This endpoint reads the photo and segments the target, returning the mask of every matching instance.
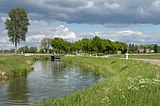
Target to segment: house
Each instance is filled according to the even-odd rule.
[[[123,51],[119,50],[118,49],[117,54],[122,54],[122,52]]]
[[[144,52],[146,50],[143,48],[138,48],[138,50],[136,51],[140,52]]]
[[[152,51],[150,49],[146,49],[146,53],[150,53]]]

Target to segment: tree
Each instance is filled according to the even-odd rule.
[[[36,48],[38,47],[31,46],[29,50],[30,53],[36,53],[38,49]]]
[[[20,44],[20,41],[25,41],[26,35],[26,34],[28,31],[28,25],[30,25],[29,22],[26,11],[22,8],[16,8],[9,11],[9,17],[10,18],[6,19],[5,26],[7,31],[8,29],[8,37],[9,37],[11,42],[15,45],[15,54],[17,51],[17,46],[19,42]]]
[[[156,44],[154,44],[154,52],[157,53],[158,51],[158,45]]]
[[[90,40],[86,38],[85,38],[81,40],[81,45],[83,52],[87,53],[89,51],[90,47]]]
[[[111,49],[112,51],[111,44],[112,42],[111,41],[106,39],[106,52],[107,50],[109,55],[110,53]]]
[[[21,52],[25,53],[29,53],[29,47],[27,46],[25,46],[20,48],[16,51],[19,53],[23,53]]]
[[[98,36],[96,36],[92,39],[91,44],[93,49],[96,53],[97,55],[97,52],[101,50],[102,47],[101,40]]]
[[[81,44],[81,40],[78,40],[80,41],[76,41],[75,44],[74,42],[75,48],[78,52],[79,53],[80,52],[82,48]]]
[[[41,47],[47,52],[50,47],[52,40],[51,38],[45,38],[41,40]]]
[[[61,38],[57,38],[57,37],[53,39],[51,45],[54,49],[54,51],[57,51],[58,53],[62,53],[62,51],[65,51],[66,47],[66,41],[65,41]]]

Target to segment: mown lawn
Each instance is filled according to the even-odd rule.
[[[67,56],[69,57],[64,57],[62,60],[67,63],[78,65],[86,69],[89,69],[90,71],[94,71],[95,73],[104,75],[105,79],[105,80],[102,81],[95,84],[89,88],[85,89],[82,91],[76,91],[64,97],[60,97],[55,99],[44,100],[40,103],[37,103],[33,105],[40,106],[38,105],[49,106],[160,106],[160,67],[156,65],[152,65],[152,64],[140,61],[132,60],[119,59],[109,58],[103,58],[81,57],[71,57]]]

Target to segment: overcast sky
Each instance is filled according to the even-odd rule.
[[[9,49],[14,47],[12,43],[8,39],[7,30],[6,32],[4,23],[8,15],[8,11],[13,8],[17,7],[24,8],[28,14],[28,16],[30,23],[29,30],[27,34],[26,42],[20,43],[19,47],[26,45],[31,46],[40,46],[40,42],[43,38],[48,37],[52,38],[57,37],[61,37],[67,40],[72,41],[78,40],[84,38],[84,37],[91,38],[96,35],[103,38],[109,39],[113,41],[119,41],[128,43],[143,44],[160,44],[160,0],[0,0],[0,49],[5,49],[3,48]]]

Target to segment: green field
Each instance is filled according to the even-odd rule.
[[[132,60],[128,60],[109,58],[104,59],[104,58],[81,57],[73,57],[69,56],[71,57],[64,57],[63,60],[64,62],[81,66],[83,68],[91,70],[89,71],[94,71],[95,73],[104,75],[105,79],[105,80],[102,81],[95,84],[89,88],[85,89],[82,91],[76,91],[67,96],[54,99],[44,100],[40,103],[34,104],[38,106],[40,105],[47,106],[159,106],[160,104],[160,67],[156,65],[152,65],[152,64],[140,61]]]

